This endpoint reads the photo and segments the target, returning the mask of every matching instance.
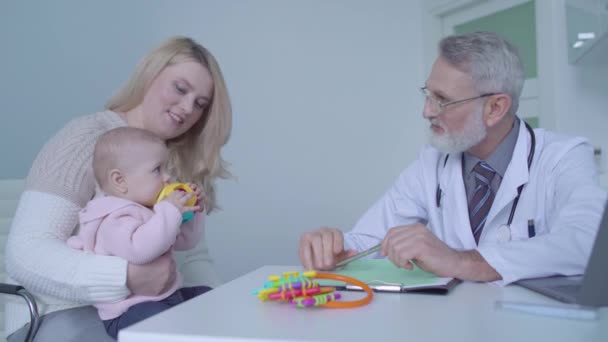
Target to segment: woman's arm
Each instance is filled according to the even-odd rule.
[[[117,257],[100,256],[72,249],[65,242],[72,232],[77,222],[79,206],[56,195],[29,190],[22,195],[9,235],[6,250],[6,268],[10,276],[31,291],[56,297],[66,300],[90,303],[115,301],[125,298],[129,293],[126,284],[127,262]]]
[[[79,209],[93,196],[95,187],[91,167],[93,148],[98,136],[107,130],[123,124],[117,117],[102,112],[73,120],[48,141],[37,156],[30,170],[26,183],[26,188],[20,200],[9,234],[6,250],[6,268],[9,275],[29,290],[67,300],[90,303],[120,300],[129,294],[126,284],[127,272],[127,262],[117,257],[100,256],[75,250],[66,245],[66,241],[72,234],[77,225]]]

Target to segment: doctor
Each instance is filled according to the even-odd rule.
[[[592,148],[585,139],[565,136],[539,129],[533,130],[516,115],[524,80],[522,61],[513,45],[494,33],[478,32],[444,38],[439,44],[439,55],[422,90],[426,100],[423,115],[430,123],[431,145],[423,148],[416,160],[400,175],[394,185],[363,215],[350,232],[344,234],[336,228],[322,228],[303,234],[299,244],[299,255],[304,267],[324,270],[335,268],[335,263],[382,242],[380,254],[401,268],[412,269],[412,261],[425,270],[443,277],[507,284],[523,278],[557,275],[583,274],[597,231],[607,194],[599,187]]]

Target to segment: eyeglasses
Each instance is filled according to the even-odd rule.
[[[499,94],[500,93],[485,93],[478,96],[468,98],[459,100],[445,102],[438,99],[431,93],[427,87],[421,87],[420,89],[422,94],[425,98],[431,104],[433,112],[438,113],[444,110],[447,106],[468,101]]]

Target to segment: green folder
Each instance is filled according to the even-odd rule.
[[[354,278],[368,284],[374,291],[387,292],[421,292],[443,294],[449,293],[447,292],[460,282],[454,278],[443,278],[422,270],[416,266],[412,271],[397,267],[387,259],[359,259],[348,264],[342,269],[332,272]],[[359,286],[349,285],[342,282],[329,280],[318,281],[323,285],[334,286],[342,289],[353,290],[361,290]]]

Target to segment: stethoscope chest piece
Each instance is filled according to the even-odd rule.
[[[503,224],[498,227],[497,232],[497,238],[498,242],[507,242],[511,240],[511,231],[509,225]]]

